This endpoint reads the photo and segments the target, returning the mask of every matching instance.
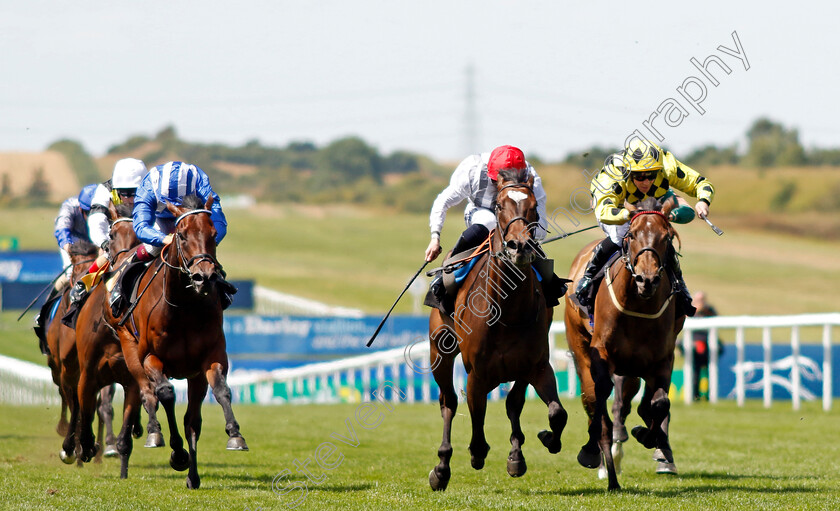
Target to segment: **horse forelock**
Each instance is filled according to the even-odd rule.
[[[184,197],[180,206],[188,210],[204,209],[204,203],[199,196],[195,194],[191,194]]]
[[[68,253],[72,256],[89,256],[98,253],[98,247],[92,243],[88,241],[79,239],[72,243],[68,249]]]

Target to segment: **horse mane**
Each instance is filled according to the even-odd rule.
[[[67,252],[71,255],[82,256],[95,255],[98,251],[98,247],[92,243],[86,240],[78,239],[71,244]]]
[[[191,194],[184,197],[181,205],[184,208],[191,210],[204,209],[205,202],[199,197],[195,194]]]

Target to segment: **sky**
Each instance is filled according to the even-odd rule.
[[[745,147],[744,132],[761,115],[798,130],[804,146],[840,147],[837,94],[840,89],[840,66],[831,58],[840,45],[836,22],[840,9],[835,2],[634,2],[489,1],[259,0],[232,3],[215,0],[122,2],[30,0],[0,3],[0,151],[40,151],[61,137],[77,140],[96,157],[132,135],[152,136],[171,124],[183,140],[238,145],[257,138],[262,144],[283,146],[292,141],[312,141],[320,146],[345,136],[358,135],[385,154],[398,150],[416,151],[445,161],[506,144],[518,145],[528,154],[552,161],[596,144],[615,150],[637,129],[650,139],[643,121],[658,129],[663,145],[677,155],[709,143]],[[690,61],[704,62],[711,55],[717,55],[731,72],[709,63],[716,87]],[[677,90],[687,79],[686,95],[705,98],[694,108]],[[670,108],[672,126],[667,125],[661,113],[650,122],[651,115]],[[743,59],[718,49],[719,45],[743,55]]]

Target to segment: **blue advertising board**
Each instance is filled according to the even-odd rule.
[[[369,353],[374,350],[389,349],[406,345],[426,338],[428,334],[428,318],[421,316],[391,316],[379,334],[372,348],[367,348],[366,344],[380,322],[382,317],[343,318],[323,317],[246,315],[242,316],[226,316],[223,323],[232,367],[240,369],[271,369],[287,367]]]
[[[793,357],[791,345],[775,345],[771,347],[772,360],[769,374],[765,374],[764,357],[762,345],[745,345],[744,354],[744,363],[739,366],[737,362],[737,351],[735,346],[727,346],[723,355],[719,359],[719,398],[736,398],[736,374],[741,373],[744,377],[746,398],[762,399],[765,379],[769,378],[772,385],[772,395],[774,400],[790,400],[792,396],[792,379]],[[804,401],[822,397],[824,375],[822,370],[824,358],[823,345],[813,344],[803,344],[800,348],[798,367],[800,383],[800,396]],[[832,392],[835,397],[840,397],[840,369],[832,372]],[[832,367],[840,368],[840,350],[832,349],[831,356]]]
[[[48,282],[54,279],[64,267],[57,249],[53,251],[26,251],[0,252],[0,283],[7,282]]]

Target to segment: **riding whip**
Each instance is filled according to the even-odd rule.
[[[370,347],[386,321],[397,304],[402,297],[417,277],[429,263],[429,261],[424,261],[423,265],[421,266],[410,280],[406,286],[383,319],[382,320],[366,345],[368,347]]]
[[[718,236],[722,236],[724,232],[716,226],[705,216],[701,217],[711,228]]]
[[[575,234],[596,228],[599,225],[596,225],[585,228],[569,233],[564,233],[564,234],[545,239],[541,242],[541,246],[542,245],[561,239],[563,239],[572,235]]]
[[[17,319],[18,322],[47,290],[51,288],[55,283],[73,264],[72,263],[64,267],[58,275],[42,289],[39,293],[29,304],[23,311]]]

